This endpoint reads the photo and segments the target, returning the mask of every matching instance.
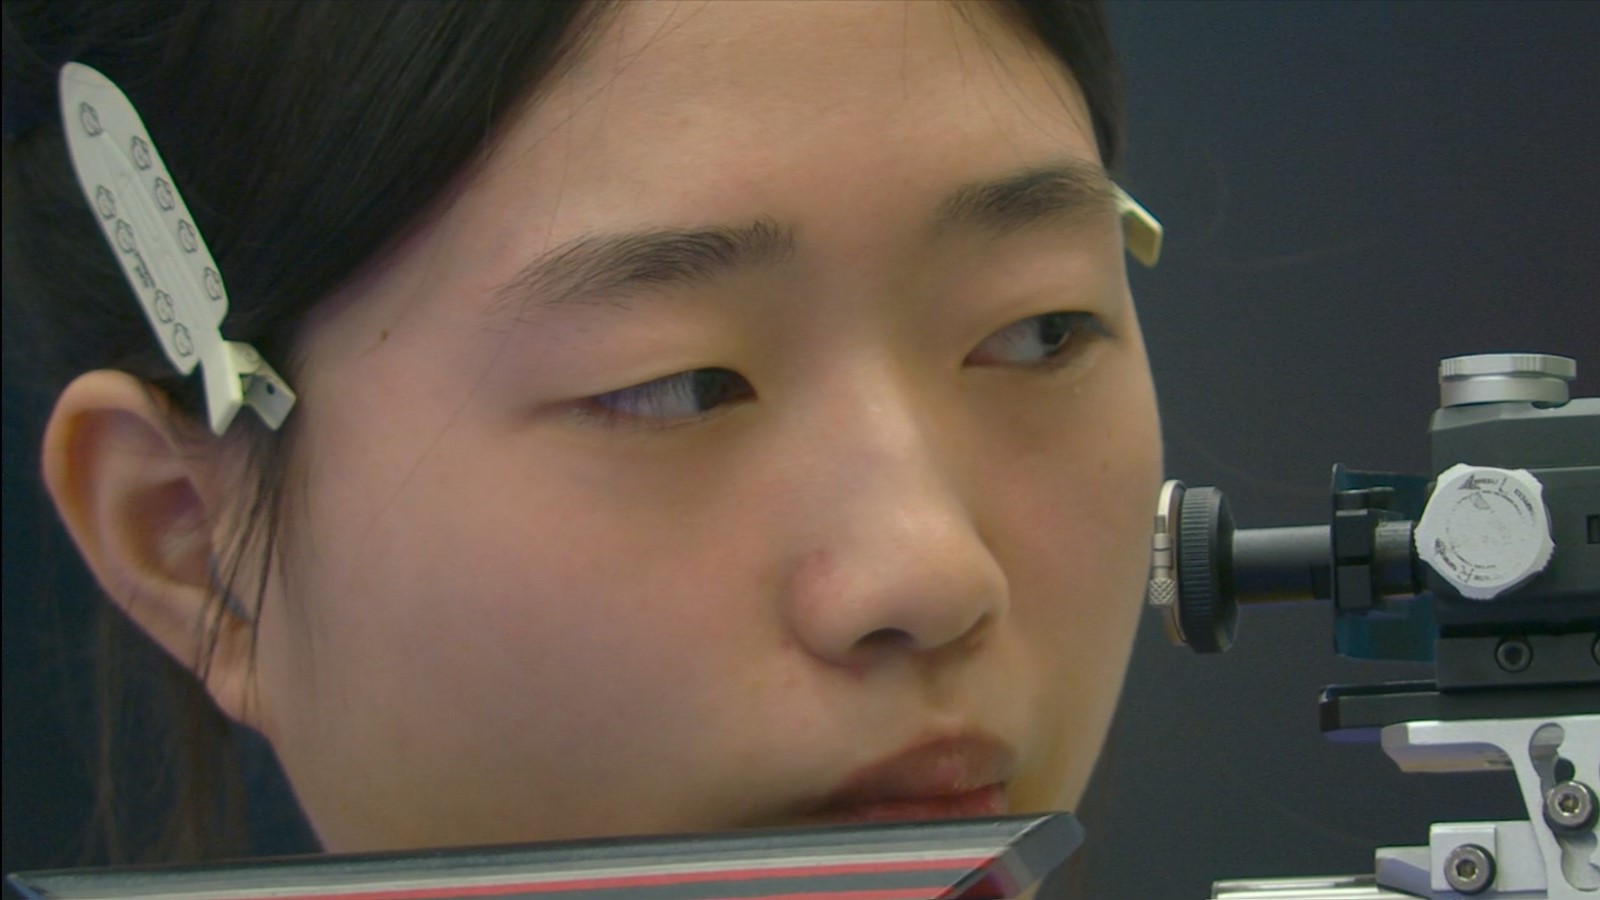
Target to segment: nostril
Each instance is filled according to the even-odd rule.
[[[915,646],[916,640],[910,632],[897,628],[881,628],[866,635],[858,641],[859,648],[873,650],[906,648]]]

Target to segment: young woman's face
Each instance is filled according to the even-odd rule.
[[[1161,452],[1152,386],[1126,279],[1119,228],[1082,96],[1053,57],[989,13],[925,4],[803,4],[623,4],[574,66],[531,103],[457,199],[421,232],[307,323],[296,424],[303,434],[282,579],[267,594],[257,667],[260,720],[327,848],[350,850],[1073,807],[1111,719],[1141,598]]]

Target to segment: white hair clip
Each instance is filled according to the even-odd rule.
[[[1164,231],[1160,222],[1130,195],[1119,186],[1113,186],[1118,210],[1122,218],[1125,244],[1128,252],[1147,268],[1155,266],[1160,256]]]
[[[210,429],[219,436],[224,434],[243,405],[250,405],[268,427],[278,430],[297,399],[292,390],[251,345],[224,340],[219,328],[230,306],[221,274],[134,106],[116,85],[97,70],[79,63],[67,63],[60,72],[60,93],[65,135],[78,180],[98,221],[169,360],[185,376],[201,365]]]

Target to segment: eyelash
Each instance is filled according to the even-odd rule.
[[[682,372],[585,399],[578,411],[586,418],[612,425],[665,429],[704,421],[757,396],[753,387],[741,374],[725,368],[704,368]],[[1045,354],[1036,362],[1002,361],[977,364],[1040,370],[1046,373],[1058,371],[1074,360],[1087,342],[1114,335],[1095,315],[1083,312],[1054,312],[1022,319],[988,336],[966,359],[970,362],[988,343],[1003,340],[1002,352],[1012,351],[1033,338],[1024,332],[1032,325],[1041,341]],[[684,402],[693,407],[692,413],[669,410],[669,404]]]
[[[583,402],[582,414],[608,424],[668,428],[704,420],[724,410],[732,404],[755,398],[755,390],[744,377],[733,371],[721,368],[703,368],[679,373],[589,398]],[[666,405],[684,400],[696,407],[693,413],[668,412]],[[634,410],[622,409],[626,405],[634,405]]]
[[[1008,334],[1036,324],[1041,338],[1050,333],[1051,338],[1040,342],[1049,346],[1043,359],[1039,363],[1018,362],[983,363],[990,365],[1010,365],[1055,371],[1063,367],[1077,356],[1086,343],[1095,338],[1109,338],[1113,335],[1099,318],[1087,312],[1054,312],[1022,319],[990,335],[966,358],[970,361],[985,345],[1004,337],[1007,350],[1017,347],[1021,341],[1031,339],[1025,334]]]

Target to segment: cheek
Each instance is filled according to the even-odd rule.
[[[996,441],[979,456],[987,461],[979,484],[993,528],[1005,530],[990,541],[1008,572],[1019,572],[1024,580],[1058,599],[1042,598],[1041,607],[1061,615],[1081,616],[1127,606],[1129,581],[1142,582],[1147,562],[1152,513],[1161,475],[1161,441],[1153,390],[1142,349],[1106,355],[1091,376],[1065,389],[1066,399],[1027,398],[998,412],[1002,417],[984,428]],[[1032,595],[1014,585],[1014,594]]]
[[[1159,453],[1142,445],[1158,441],[1152,428],[1143,437],[1099,450],[1071,472],[1043,478],[1014,492],[1016,530],[1006,542],[1006,570],[1014,574],[1013,599],[1019,621],[1030,620],[1042,626],[1030,633],[1056,669],[1071,670],[1115,686],[1142,601],[1142,589],[1148,566],[1150,520],[1159,476]],[[1098,665],[1102,661],[1116,661],[1110,669]]]
[[[329,846],[401,845],[435,838],[444,822],[471,836],[499,820],[509,834],[581,833],[671,804],[649,799],[676,786],[656,781],[657,758],[714,759],[729,717],[757,716],[739,673],[758,669],[750,657],[773,644],[766,619],[757,619],[747,563],[760,537],[703,507],[708,501],[684,479],[604,478],[602,460],[564,452],[539,452],[458,423],[424,454],[414,448],[394,459],[324,448],[318,463],[341,476],[321,482],[305,519],[316,524],[317,542],[297,542],[296,616],[269,618],[263,638],[261,678],[281,714],[271,739]],[[508,798],[537,796],[548,813],[505,810]],[[628,810],[608,810],[602,799],[632,797]],[[468,824],[453,822],[451,810],[474,809]],[[395,791],[410,799],[395,807]]]
[[[994,514],[991,544],[1010,578],[1014,633],[1021,649],[1039,765],[1017,785],[1016,800],[1025,808],[1058,808],[1075,804],[1094,764],[1115,707],[1139,615],[1148,563],[1151,516],[1161,474],[1160,438],[1152,387],[1141,355],[1119,361],[1076,394],[1052,425],[1035,425],[1010,443],[1010,452],[986,474]]]
[[[764,535],[737,518],[760,504],[724,502],[699,478],[661,477],[660,472],[715,471],[722,480],[735,477],[714,460],[695,468],[631,466],[536,433],[505,437],[457,421],[414,467],[327,458],[324,471],[357,473],[328,483],[313,514],[322,542],[308,553],[315,582],[303,585],[320,655],[342,672],[340,689],[354,695],[404,696],[408,708],[437,707],[433,721],[453,721],[463,728],[520,730],[537,716],[541,741],[565,730],[573,741],[598,743],[671,726],[685,703],[715,705],[718,687],[743,656],[774,644],[775,616],[761,617],[754,580]]]

